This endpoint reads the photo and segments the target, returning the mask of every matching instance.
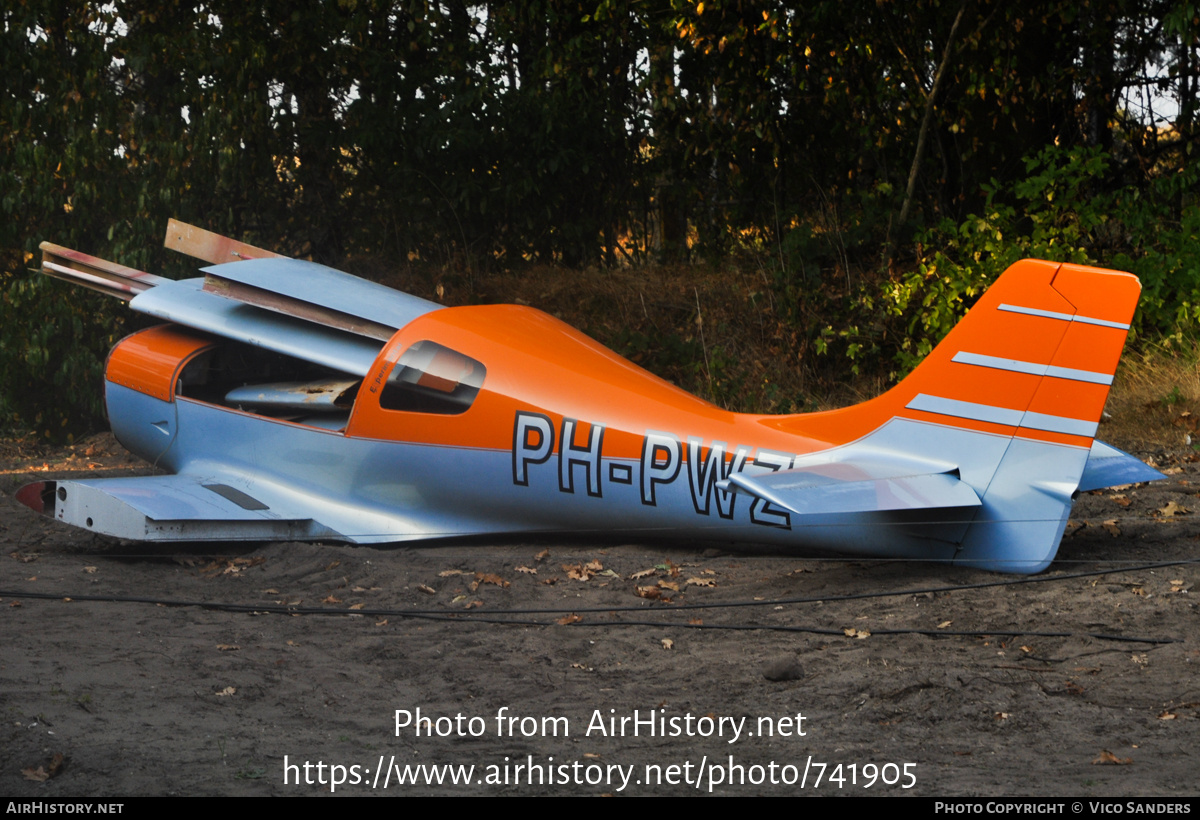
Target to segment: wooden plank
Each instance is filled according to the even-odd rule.
[[[213,264],[220,264],[248,259],[275,257],[287,258],[282,255],[170,218],[164,242],[164,247]]]
[[[39,248],[43,251],[42,273],[74,283],[128,301],[140,293],[169,280],[162,277],[47,242],[42,242]]]

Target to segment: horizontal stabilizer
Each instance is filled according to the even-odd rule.
[[[339,534],[315,521],[301,509],[279,509],[277,501],[268,504],[246,491],[218,481],[183,475],[168,475],[76,481],[41,481],[24,486],[17,492],[17,499],[31,508],[69,524],[104,535],[133,540],[170,541],[235,541],[339,539]]]
[[[1160,472],[1150,467],[1135,457],[1101,441],[1093,441],[1077,491],[1083,492],[1115,486],[1160,480],[1166,477]]]
[[[852,463],[780,471],[751,476],[738,472],[728,479],[729,489],[749,493],[799,515],[816,515],[971,507],[979,507],[981,502],[973,489],[951,472],[927,474],[893,475],[870,475],[874,473],[893,471],[868,469],[875,466]],[[846,476],[847,468],[858,476]],[[830,472],[843,472],[841,477]]]

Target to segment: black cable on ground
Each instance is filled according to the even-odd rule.
[[[749,631],[774,631],[843,636],[845,631],[833,628],[762,624],[722,624],[682,623],[667,621],[644,621],[612,620],[589,622],[583,619],[567,624],[530,620],[481,616],[482,610],[459,613],[425,610],[359,609],[355,610],[314,607],[291,607],[283,605],[257,605],[119,596],[84,595],[68,596],[38,592],[15,593],[8,590],[0,590],[0,596],[19,598],[73,602],[135,603],[177,607],[193,607],[225,612],[292,615],[397,617],[436,621],[543,627],[559,625],[581,628],[614,626]],[[901,635],[910,634],[967,637],[990,636],[1019,637],[1070,637],[1079,634],[1098,639],[1153,644],[1175,643],[1178,639],[1113,635],[1102,633],[1087,633],[998,630],[951,631],[915,629],[887,629],[872,631],[871,635]],[[580,611],[597,612],[629,611],[622,609],[602,609],[598,610],[512,610],[503,614],[521,614],[528,612],[575,614]]]

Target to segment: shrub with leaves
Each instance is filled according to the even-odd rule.
[[[1171,175],[1152,179],[1144,191],[1129,187],[1107,192],[1100,187],[1110,175],[1111,157],[1095,149],[1062,149],[1052,146],[1025,160],[1027,176],[1007,186],[989,185],[984,213],[957,224],[947,220],[917,236],[919,263],[915,271],[884,284],[880,307],[892,320],[904,323],[895,357],[903,373],[911,369],[947,334],[980,295],[1007,267],[1025,257],[1092,265],[1138,274],[1144,290],[1134,325],[1135,333],[1181,337],[1194,335],[1200,320],[1200,210],[1195,197],[1200,174],[1194,163]]]
[[[105,353],[121,335],[122,322],[104,298],[40,276],[15,277],[6,274],[0,284],[0,397],[7,422],[19,421],[51,439],[69,440],[81,432],[97,428],[103,418],[103,390],[102,373]]]

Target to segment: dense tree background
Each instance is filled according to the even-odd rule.
[[[766,272],[782,314],[810,344],[854,365],[883,360],[902,368],[925,351],[1006,262],[1027,254],[1107,264],[1138,272],[1147,288],[1139,327],[1146,333],[1189,334],[1200,314],[1197,118],[1200,106],[1200,5],[1194,0],[904,0],[844,0],[808,3],[659,0],[519,0],[512,2],[341,0],[234,2],[226,0],[9,0],[0,11],[0,403],[29,422],[73,425],[96,411],[83,397],[52,419],[37,418],[47,384],[68,387],[93,370],[118,328],[98,302],[56,299],[30,271],[43,238],[170,276],[190,267],[160,250],[165,219],[171,215],[252,242],[335,265],[364,256],[455,267],[478,277],[531,261],[571,267],[675,261],[751,259]]]

